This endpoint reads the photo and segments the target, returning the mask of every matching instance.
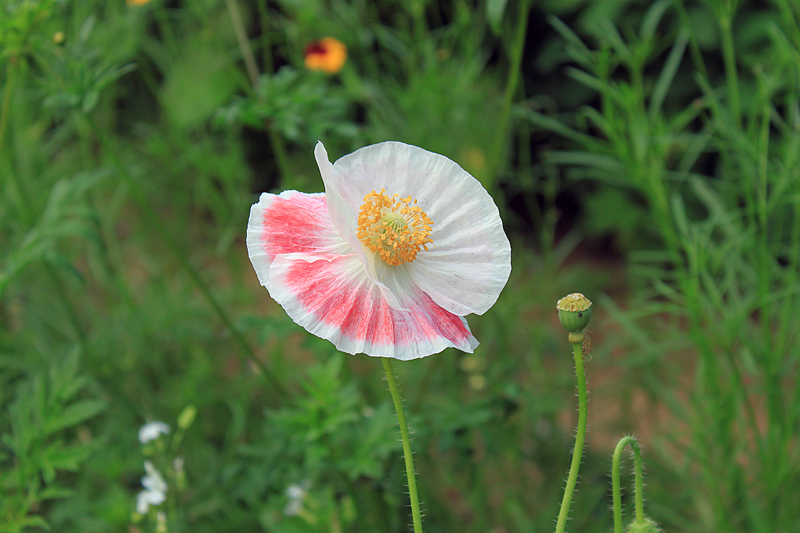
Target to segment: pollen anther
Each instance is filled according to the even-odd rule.
[[[430,237],[432,221],[420,207],[416,206],[417,200],[411,197],[400,199],[399,194],[387,195],[384,188],[379,192],[372,191],[366,195],[358,216],[357,237],[368,248],[379,255],[388,265],[398,265],[414,261],[420,249],[428,250],[427,244],[432,242]]]

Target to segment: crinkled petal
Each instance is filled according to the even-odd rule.
[[[352,253],[348,245],[342,239],[332,224],[327,209],[325,194],[308,194],[290,190],[277,195],[263,192],[258,202],[251,207],[247,231],[247,242],[248,254],[261,284],[268,288],[269,268],[276,256],[289,253],[304,253],[328,257]]]
[[[342,237],[333,224],[324,193],[308,194],[290,190],[277,195],[263,192],[258,202],[252,206],[248,223],[247,240],[248,253],[261,284],[269,289],[269,269],[274,259],[281,254],[302,253],[326,259],[341,255],[360,254],[361,260],[366,260],[361,246],[358,242],[355,250]],[[389,303],[396,308],[403,308],[398,300],[380,281],[373,277],[372,279]]]
[[[429,251],[421,250],[413,263],[402,265],[407,268],[411,282],[423,291],[438,305],[459,316],[471,313],[482,314],[495,303],[510,274],[510,244],[504,232],[498,210],[489,194],[477,180],[447,157],[399,142],[385,142],[359,149],[331,164],[321,143],[316,144],[315,154],[325,184],[328,207],[334,226],[357,253],[371,278],[382,284],[382,261],[375,259],[375,254],[363,247],[356,236],[357,214],[366,194],[384,188],[387,193],[414,197],[433,222]]]
[[[285,254],[277,257],[270,268],[269,289],[274,299],[280,303],[292,319],[311,333],[332,342],[340,351],[409,360],[437,353],[449,346],[471,353],[478,343],[471,333],[465,320],[439,306],[426,294],[413,286],[402,269],[386,280],[392,292],[398,299],[402,309],[391,306],[380,289],[366,273],[363,264],[355,254],[324,259],[307,254]]]
[[[478,194],[474,196],[467,211],[459,210],[448,216],[441,217],[439,227],[434,226],[433,243],[427,252],[420,253],[409,269],[411,280],[438,304],[459,315],[474,313],[483,314],[494,304],[508,281],[511,269],[511,251],[510,244],[504,232],[497,208],[486,193],[489,202],[483,201]]]

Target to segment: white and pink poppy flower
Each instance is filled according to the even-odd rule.
[[[314,150],[326,193],[308,194],[290,190],[277,195],[264,193],[251,209],[247,233],[248,253],[260,282],[295,322],[313,334],[331,341],[340,351],[409,360],[437,353],[450,346],[471,353],[478,344],[463,316],[471,313],[484,314],[495,302],[510,276],[510,247],[495,203],[480,183],[450,159],[404,143],[386,142],[361,148],[331,164],[321,141]]]

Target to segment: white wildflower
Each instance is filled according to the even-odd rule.
[[[299,514],[303,507],[303,502],[311,485],[310,480],[305,480],[298,484],[293,484],[286,488],[285,494],[290,499],[284,509],[284,514],[287,516],[295,516]]]
[[[137,513],[144,515],[148,512],[149,507],[159,505],[165,501],[168,487],[162,475],[153,465],[150,461],[144,461],[144,467],[147,475],[141,478],[141,483],[145,490],[141,491],[137,496],[136,509]]]
[[[154,421],[146,424],[141,427],[138,434],[139,441],[143,444],[156,440],[162,434],[170,434],[170,427],[165,423],[158,421]]]

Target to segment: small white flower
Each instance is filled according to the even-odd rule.
[[[164,502],[166,494],[152,491],[146,490],[141,492],[137,495],[136,508],[137,513],[142,515],[147,514],[150,505],[159,505]]]
[[[139,441],[143,444],[156,440],[162,434],[170,434],[170,427],[165,423],[158,421],[154,421],[146,424],[141,427],[138,434]]]
[[[145,490],[140,492],[137,496],[136,509],[138,513],[143,515],[147,513],[150,505],[159,505],[165,501],[168,487],[163,477],[150,461],[144,461],[144,467],[147,475],[141,478],[141,483]]]
[[[291,499],[287,504],[284,509],[284,515],[289,517],[298,515],[302,509],[302,500],[296,499]]]
[[[147,475],[141,478],[141,482],[144,487],[149,490],[159,492],[166,492],[167,488],[167,485],[161,474],[150,461],[146,460],[144,462],[144,467]]]
[[[291,484],[286,490],[286,494],[290,499],[295,500],[302,500],[306,494],[306,490],[298,484]]]
[[[284,514],[287,516],[295,516],[299,514],[303,507],[303,502],[311,485],[310,480],[304,480],[299,484],[293,484],[287,487],[285,493],[289,500],[284,509]]]

